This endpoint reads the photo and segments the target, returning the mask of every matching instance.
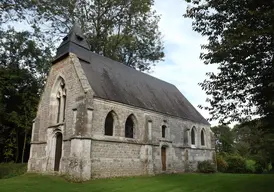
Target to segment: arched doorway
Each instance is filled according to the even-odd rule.
[[[161,149],[161,155],[162,167],[162,171],[166,171],[166,147],[162,146]]]
[[[61,157],[62,155],[62,143],[63,139],[62,137],[62,133],[58,132],[56,134],[56,141],[55,156],[54,171],[59,171]]]

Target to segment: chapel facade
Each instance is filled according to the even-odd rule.
[[[195,171],[199,161],[214,160],[214,150],[215,144],[209,124],[181,93],[175,86],[105,57],[92,53],[79,27],[74,26],[58,48],[56,57],[52,64],[44,90],[40,100],[37,115],[33,123],[30,156],[28,164],[28,172],[34,172],[67,174],[84,181],[91,178],[141,175],[152,175],[161,173],[188,172]]]

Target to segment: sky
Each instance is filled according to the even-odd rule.
[[[207,39],[201,36],[196,32],[193,31],[191,26],[192,20],[183,17],[182,15],[186,12],[187,4],[184,0],[156,0],[154,8],[161,17],[159,28],[163,35],[165,57],[165,61],[158,63],[153,69],[151,75],[175,85],[201,114],[206,118],[210,117],[208,112],[197,107],[199,105],[206,105],[205,101],[207,96],[198,84],[200,82],[206,79],[206,72],[210,72],[217,71],[217,67],[212,65],[205,65],[199,58],[201,51],[201,45],[206,43]],[[211,125],[217,125],[217,121],[211,121]]]

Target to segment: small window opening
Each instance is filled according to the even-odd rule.
[[[167,128],[164,124],[162,127],[162,138],[166,138],[166,130]]]

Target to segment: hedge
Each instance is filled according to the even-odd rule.
[[[198,172],[203,173],[215,173],[216,171],[216,170],[215,166],[213,162],[209,160],[205,160],[207,161],[202,161],[198,163]]]

